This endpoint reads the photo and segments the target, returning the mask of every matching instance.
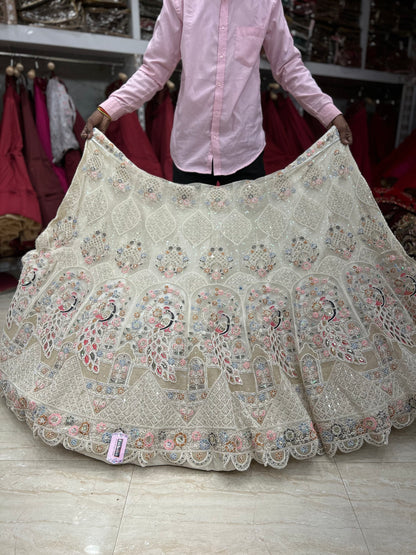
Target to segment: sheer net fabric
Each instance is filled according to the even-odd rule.
[[[8,405],[46,444],[59,445],[105,461],[112,432],[122,430],[129,436],[124,462],[140,465],[180,465],[209,470],[246,470],[253,460],[282,469],[291,457],[301,459],[356,450],[366,443],[385,445],[392,427],[406,427],[414,420],[416,409],[416,266],[391,233],[353,159],[333,128],[293,163],[281,171],[256,181],[235,183],[221,187],[176,185],[139,170],[97,130],[88,144],[72,184],[56,216],[37,241],[36,249],[26,255],[19,285],[9,309],[0,345],[2,391]]]

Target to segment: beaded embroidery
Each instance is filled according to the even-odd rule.
[[[9,407],[46,443],[65,447],[105,461],[113,433],[121,429],[128,436],[124,461],[142,466],[166,464],[218,470],[246,470],[252,461],[282,469],[291,456],[302,460],[318,454],[353,451],[366,442],[385,445],[391,428],[408,426],[416,416],[416,266],[393,237],[350,154],[333,128],[287,168],[264,178],[215,187],[199,184],[175,185],[139,170],[98,131],[88,143],[76,175],[55,219],[37,240],[37,249],[25,255],[19,284],[10,306],[0,344],[0,388]]]

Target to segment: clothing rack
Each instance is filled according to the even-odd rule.
[[[0,51],[0,56],[6,56],[12,58],[30,58],[36,61],[40,59],[42,60],[64,62],[71,63],[84,64],[105,65],[115,67],[124,67],[125,63],[121,62],[106,60],[92,60],[82,59],[68,58],[56,56],[49,56],[33,54]]]

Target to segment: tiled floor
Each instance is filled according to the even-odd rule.
[[[329,459],[320,457],[308,462],[291,461],[285,470],[278,471],[255,464],[246,472],[217,473],[170,467],[143,468],[128,466],[114,467],[65,450],[61,447],[52,448],[33,438],[28,427],[17,420],[5,406],[4,400],[0,403],[0,554],[122,554],[255,554],[416,554],[416,424],[404,431],[393,431],[388,448],[366,446],[358,452]],[[0,297],[0,320],[3,319],[12,295],[3,293]]]

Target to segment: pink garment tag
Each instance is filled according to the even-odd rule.
[[[117,432],[112,434],[111,440],[109,448],[107,455],[107,461],[113,464],[118,464],[122,462],[124,458],[124,455],[127,443],[128,435],[121,432]]]

